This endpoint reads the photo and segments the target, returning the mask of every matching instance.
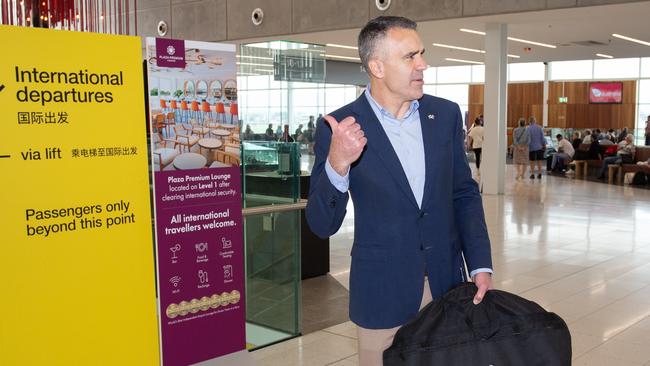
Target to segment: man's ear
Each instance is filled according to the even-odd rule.
[[[376,78],[380,79],[384,77],[384,66],[382,62],[376,58],[372,58],[372,59],[368,61],[368,66],[369,70],[368,71]]]

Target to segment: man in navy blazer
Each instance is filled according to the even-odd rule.
[[[381,365],[381,357],[399,327],[415,317],[421,307],[465,280],[465,262],[478,289],[474,303],[479,303],[492,284],[491,253],[480,193],[465,157],[461,113],[457,103],[423,94],[423,71],[428,67],[423,57],[424,49],[413,21],[399,17],[380,17],[370,21],[359,34],[359,54],[370,78],[369,88],[357,100],[330,114],[318,123],[315,139],[315,158],[306,213],[311,230],[321,237],[329,237],[338,231],[345,216],[348,199],[352,198],[354,209],[354,238],[350,276],[350,318],[359,328],[359,356],[361,365]]]

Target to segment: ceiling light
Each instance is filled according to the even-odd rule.
[[[269,60],[273,60],[273,58],[271,57],[253,56],[243,55],[238,55],[235,57],[240,58],[251,58],[256,59]]]
[[[549,48],[553,48],[553,49],[557,48],[557,46],[543,43],[531,41],[526,40],[512,37],[507,37],[508,40],[514,41],[522,43],[540,46]]]
[[[434,43],[431,45],[438,47],[453,49],[461,50],[466,51],[478,53],[485,53],[485,51],[483,50],[476,49],[463,47],[457,46],[448,45],[444,44]]]
[[[358,50],[358,48],[356,47],[343,45],[335,44],[331,44],[329,43],[325,45],[329,47],[345,48],[344,49]]]
[[[486,52],[485,50],[475,49],[457,46],[448,45],[436,43],[433,43],[434,46],[452,49],[467,51],[472,52],[485,54]],[[513,58],[520,58],[520,56],[512,54],[508,54],[507,56]]]
[[[360,58],[356,57],[341,56],[335,55],[326,54],[325,57],[330,58],[334,58],[343,59],[347,60],[360,61]]]
[[[445,60],[449,61],[465,63],[475,64],[479,65],[483,65],[485,63],[481,62],[474,61],[468,60],[459,59],[451,58],[445,58]]]
[[[604,58],[611,59],[614,57],[610,55],[597,53],[596,56],[602,57]]]
[[[269,67],[273,67],[273,64],[256,63],[244,62],[236,62],[237,65],[245,65],[256,66]]]
[[[470,33],[482,35],[486,35],[486,33],[484,32],[468,29],[462,28],[461,27],[460,31]]]
[[[507,37],[508,40],[534,45],[550,48],[557,48],[557,46],[538,42],[531,41],[513,37]],[[477,34],[482,35],[486,35],[486,33],[484,32],[468,29],[464,28],[458,29],[463,32]]]
[[[612,34],[612,36],[618,38],[641,44],[643,45],[650,46],[650,42],[648,42],[633,38],[617,34]]]

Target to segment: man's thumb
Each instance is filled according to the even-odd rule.
[[[334,131],[338,128],[339,123],[337,122],[335,118],[329,115],[325,115],[324,118],[329,124],[333,132]]]

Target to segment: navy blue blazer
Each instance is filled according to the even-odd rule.
[[[339,121],[348,116],[354,116],[364,132],[368,142],[360,158],[351,166],[349,174],[350,183],[348,192],[342,193],[332,185],[324,169],[332,134],[329,124],[323,120],[318,121],[315,137],[315,162],[311,175],[309,199],[306,209],[306,218],[313,232],[323,238],[331,236],[339,230],[345,215],[348,198],[352,198],[354,209],[354,237],[350,275],[350,318],[355,323],[368,329],[384,329],[402,325],[417,315],[421,301],[424,284],[424,275],[428,274],[430,290],[435,299],[465,279],[463,256],[470,271],[480,268],[492,268],[490,247],[481,198],[476,182],[472,179],[464,148],[461,112],[457,104],[441,98],[425,95],[418,102],[425,154],[426,175],[422,204],[419,208],[397,155],[365,96],[361,95],[359,99],[330,114]]]

